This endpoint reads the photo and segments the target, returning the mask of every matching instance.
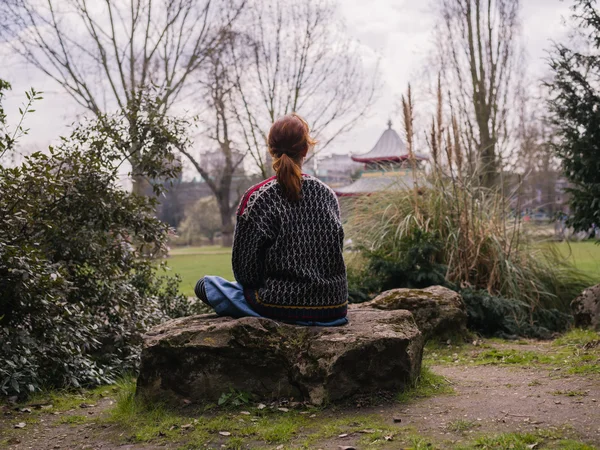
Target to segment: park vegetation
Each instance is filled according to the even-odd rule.
[[[164,251],[170,231],[168,226],[154,217],[156,199],[128,192],[119,183],[119,171],[124,159],[119,140],[113,139],[114,129],[107,135],[105,125],[115,118],[108,117],[76,126],[73,133],[45,152],[34,152],[17,164],[0,166],[0,318],[0,393],[7,395],[26,395],[44,388],[89,386],[113,382],[120,376],[136,369],[141,348],[141,333],[166,318],[189,314],[195,311],[194,305],[178,294],[178,280],[161,275],[153,258]],[[34,89],[27,93],[27,101],[21,110],[22,116],[16,129],[9,130],[1,102],[4,91],[11,86],[1,81],[0,100],[0,157],[12,156],[20,137],[28,132],[23,123],[24,116],[33,112],[32,104],[42,99]],[[153,141],[167,152],[172,129],[152,126]],[[162,177],[174,170],[169,166],[163,169],[144,159],[146,173]],[[159,185],[154,185],[158,193],[163,188]],[[118,119],[116,124],[127,123]]]
[[[600,224],[600,150],[600,118],[598,114],[598,105],[600,101],[598,86],[600,79],[600,57],[597,52],[600,47],[600,18],[595,1],[576,0],[573,7],[574,19],[578,30],[576,35],[579,39],[569,45],[557,44],[551,54],[550,64],[553,77],[547,84],[552,94],[549,100],[553,124],[557,131],[557,139],[554,145],[554,150],[562,162],[565,175],[571,183],[570,187],[572,214],[570,222],[577,230],[588,230],[591,226]]]
[[[235,192],[236,173],[246,165],[266,177],[272,172],[266,145],[267,132],[276,118],[295,111],[306,118],[323,149],[357,124],[373,104],[378,84],[376,73],[370,75],[365,67],[359,45],[347,35],[334,1],[292,0],[214,0],[154,2],[147,0],[107,1],[100,3],[89,0],[11,0],[0,5],[0,36],[16,54],[59,84],[65,93],[100,122],[114,110],[122,111],[129,138],[121,150],[131,168],[134,192],[148,196],[153,180],[144,170],[143,161],[148,138],[139,127],[139,116],[145,114],[144,100],[148,91],[154,91],[155,105],[154,120],[159,124],[166,117],[182,110],[196,119],[195,147],[176,146],[180,157],[188,162],[208,186],[217,203],[221,224],[222,245],[230,247],[232,243],[235,210],[243,192]],[[221,155],[220,170],[210,170],[205,155],[215,151]]]
[[[155,218],[158,198],[182,169],[176,158],[182,154],[208,185],[215,198],[196,202],[183,219],[181,238],[191,243],[201,233],[212,241],[219,230],[226,245],[231,245],[234,209],[242,193],[231,189],[237,172],[249,157],[264,178],[269,174],[265,135],[274,119],[292,111],[306,116],[324,148],[356,124],[367,114],[377,91],[377,76],[366,74],[358,48],[342,31],[333,3],[302,0],[163,2],[159,6],[147,0],[93,2],[86,0],[10,1],[0,5],[0,35],[16,52],[55,81],[91,115],[49,150],[22,157],[16,151],[19,138],[27,133],[24,121],[41,95],[30,90],[15,129],[9,129],[1,102],[9,84],[0,80],[0,368],[0,393],[20,396],[44,388],[88,386],[111,382],[137,367],[142,333],[160,321],[197,312],[198,307],[178,294],[177,280],[163,276],[156,259],[164,254],[172,229]],[[544,133],[519,132],[538,128],[522,126],[528,115],[511,112],[513,94],[519,93],[518,1],[443,0],[440,12],[437,105],[427,130],[418,126],[411,89],[401,103],[410,164],[424,136],[433,158],[430,174],[415,181],[413,189],[388,191],[355,200],[348,215],[347,232],[356,247],[348,264],[352,301],[364,301],[384,289],[443,285],[459,291],[467,304],[471,328],[486,335],[547,337],[570,326],[569,302],[592,282],[552,251],[534,243],[523,227],[503,177],[512,160],[507,141],[519,135],[519,148],[533,160],[541,153],[548,165],[556,162]],[[600,222],[597,145],[597,57],[558,46],[552,60],[554,96],[550,108],[559,139],[552,143],[573,185],[574,225],[581,228]],[[191,121],[175,116],[184,98],[195,100],[202,145],[223,155],[219,170],[210,171],[190,140]],[[576,16],[597,48],[598,20],[591,1],[576,0]],[[124,171],[134,182],[131,194],[119,183]]]

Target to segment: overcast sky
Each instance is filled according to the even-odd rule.
[[[346,22],[348,30],[365,48],[372,60],[380,58],[383,86],[379,100],[367,118],[357,125],[353,131],[332,145],[329,151],[337,153],[364,153],[372,147],[385,128],[390,117],[398,129],[401,126],[397,107],[400,95],[405,91],[408,82],[417,82],[433,46],[432,30],[435,25],[435,7],[439,0],[340,0],[341,12]],[[34,68],[20,63],[9,55],[2,54],[3,63],[0,77],[8,79],[13,86],[13,91],[7,95],[6,107],[10,117],[15,117],[19,104],[24,98],[23,92],[32,86],[45,92],[45,99],[36,106],[36,113],[28,119],[27,125],[33,132],[24,142],[28,150],[45,148],[57,135],[68,133],[68,126],[83,112],[59,88]],[[569,15],[568,1],[554,0],[522,0],[522,38],[526,53],[531,81],[537,83],[537,79],[546,72],[545,52],[551,45],[551,40],[559,40],[567,33],[562,19]]]

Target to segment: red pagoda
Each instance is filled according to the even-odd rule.
[[[406,146],[396,131],[392,127],[392,123],[388,120],[388,127],[383,133],[372,150],[365,154],[352,156],[352,160],[364,164],[364,168],[359,179],[347,186],[335,189],[337,196],[353,196],[367,194],[386,189],[403,189],[412,188],[416,179],[421,175],[423,162],[428,160],[427,156],[415,152],[414,156],[415,162],[411,162]],[[413,174],[413,168],[419,172]]]

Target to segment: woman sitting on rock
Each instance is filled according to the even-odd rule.
[[[243,317],[247,316],[264,317],[301,325],[341,325],[347,323],[347,283],[343,252],[343,234],[337,197],[331,189],[319,180],[301,172],[301,166],[308,152],[315,144],[306,121],[295,113],[281,118],[272,125],[268,138],[268,146],[276,175],[250,188],[243,197],[238,207],[232,254],[232,265],[236,282],[230,282],[218,276],[206,276],[198,281],[195,290],[197,296],[222,316]]]

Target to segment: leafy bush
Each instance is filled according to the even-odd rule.
[[[572,316],[554,309],[539,309],[531,311],[528,305],[520,301],[491,295],[486,291],[466,289],[460,291],[468,311],[468,328],[486,336],[496,336],[506,338],[513,338],[517,336],[546,339],[551,338],[554,332],[567,329],[573,322]]]
[[[441,178],[431,180],[430,188],[422,188],[417,197],[412,190],[391,190],[356,199],[348,218],[347,231],[366,261],[363,269],[378,279],[378,284],[370,280],[368,288],[388,289],[394,287],[422,287],[434,284],[486,290],[492,295],[522,301],[532,309],[557,308],[567,312],[571,300],[592,283],[586,276],[578,271],[552,247],[532,245],[516,219],[512,219],[500,194],[489,192],[482,194],[481,189],[462,184],[457,186]]]
[[[139,357],[141,334],[151,326],[171,315],[187,314],[193,311],[177,293],[177,282],[157,275],[158,267],[151,258],[164,248],[169,229],[154,217],[155,200],[130,194],[119,186],[119,169],[124,157],[101,136],[98,125],[76,129],[73,135],[45,154],[37,151],[15,167],[0,167],[0,392],[8,395],[23,394],[43,388],[87,386],[114,381],[117,376],[135,370]],[[14,148],[14,141],[1,138],[5,152]]]
[[[348,276],[351,301],[356,302],[368,300],[368,292],[379,292],[396,288],[423,288],[434,285],[448,285],[445,278],[447,267],[443,264],[437,262],[435,256],[444,247],[435,232],[417,230],[413,234],[400,241],[392,253],[381,247],[369,248],[362,247],[361,251],[363,256],[361,268],[357,268],[356,261],[352,261],[348,266]]]

